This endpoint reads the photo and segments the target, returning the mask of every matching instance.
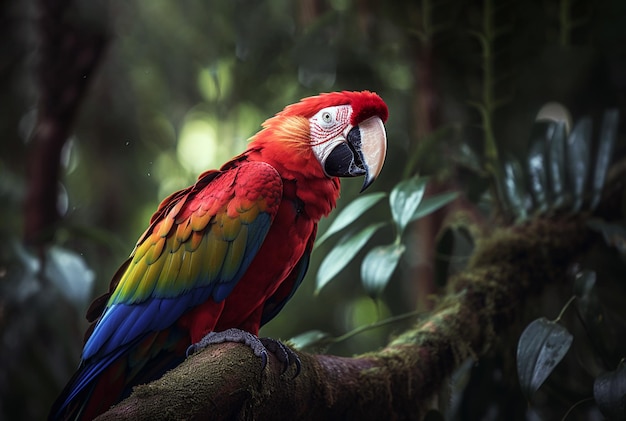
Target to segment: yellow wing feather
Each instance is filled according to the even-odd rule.
[[[173,195],[162,203],[147,232],[142,236],[133,253],[132,260],[120,278],[108,301],[108,305],[119,302],[130,303],[140,302],[150,297],[168,298],[193,288],[214,283],[231,282],[250,261],[250,253],[256,253],[260,244],[249,245],[250,238],[260,239],[259,235],[249,236],[252,226],[256,232],[268,229],[282,195],[282,181],[274,169],[265,163],[242,163],[241,167],[226,171],[217,176],[213,174],[208,184],[199,182],[197,190],[194,186]],[[266,216],[259,218],[264,211]]]

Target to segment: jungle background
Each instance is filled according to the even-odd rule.
[[[529,199],[521,181],[504,170],[527,161],[534,137],[546,128],[534,122],[540,109],[548,102],[561,102],[575,123],[588,116],[594,125],[593,157],[606,110],[626,111],[626,3],[620,0],[537,0],[500,2],[493,0],[435,0],[378,2],[359,0],[141,2],[45,0],[0,3],[0,295],[0,419],[41,419],[78,364],[88,302],[107,288],[111,276],[132,249],[160,201],[170,193],[193,183],[198,174],[241,152],[265,119],[300,98],[326,91],[368,89],[376,92],[389,104],[388,153],[383,173],[370,190],[386,194],[415,175],[429,176],[425,198],[456,190],[458,197],[446,207],[409,223],[401,239],[404,250],[391,277],[372,287],[361,282],[361,262],[369,249],[395,241],[392,228],[379,229],[351,262],[321,288],[318,276],[321,263],[342,237],[337,233],[315,249],[306,280],[281,314],[261,331],[262,335],[288,339],[314,330],[311,351],[348,356],[379,349],[438,305],[450,274],[462,271],[474,249],[473,235],[559,213],[556,206]],[[567,419],[601,419],[605,416],[594,401],[594,378],[612,372],[623,393],[626,375],[619,369],[625,348],[624,277],[624,201],[609,224],[602,222],[608,242],[598,235],[586,256],[570,261],[572,277],[529,300],[491,350],[457,369],[441,390],[432,391],[441,398],[430,416],[451,419],[560,419],[571,409]],[[518,383],[515,355],[521,331],[536,317],[555,319],[574,292],[575,280],[593,278],[600,292],[579,296],[579,302],[593,301],[597,324],[584,324],[574,315],[567,318],[575,345],[537,393],[525,397]],[[361,180],[344,180],[338,210],[320,225],[321,236],[341,210],[358,197]],[[393,216],[384,199],[350,224],[359,228]],[[610,162],[618,162],[626,149],[623,124],[613,126],[616,133]],[[352,330],[408,313],[406,317],[340,339]],[[624,409],[623,394],[608,408]],[[587,210],[569,207],[567,215]]]

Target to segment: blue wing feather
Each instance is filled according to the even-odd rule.
[[[125,345],[143,334],[163,329],[171,325],[187,310],[205,301],[212,295],[215,301],[219,302],[227,297],[248,268],[261,245],[271,223],[271,217],[267,214],[261,214],[250,226],[253,234],[248,240],[245,254],[239,269],[230,280],[212,283],[204,287],[198,287],[172,298],[158,298],[154,297],[141,303],[127,304],[114,304],[108,307],[85,345],[82,357],[87,360],[97,353],[107,354],[117,347]]]

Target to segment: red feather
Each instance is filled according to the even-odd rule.
[[[284,116],[301,116],[309,118],[321,109],[327,107],[341,105],[351,105],[353,113],[350,123],[354,126],[372,116],[377,116],[381,118],[384,123],[388,118],[388,110],[386,105],[382,99],[376,94],[369,91],[354,92],[346,91],[341,92],[324,93],[317,96],[306,98],[298,103],[287,106],[283,111],[278,114]]]
[[[288,107],[266,122],[244,153],[225,164],[219,171],[211,170],[201,175],[195,185],[171,195],[161,203],[135,250],[114,276],[108,293],[93,302],[87,316],[97,327],[90,327],[86,336],[91,352],[53,407],[50,418],[93,417],[129,394],[132,386],[157,378],[184,358],[184,350],[210,332],[236,328],[257,334],[261,325],[276,315],[301,282],[307,267],[319,220],[334,208],[339,194],[339,179],[326,176],[320,163],[313,155],[310,144],[309,119],[322,108],[350,104],[353,111],[350,124],[356,125],[372,116],[387,120],[387,107],[377,94],[365,91],[330,93],[308,98]],[[222,245],[229,240],[228,252],[215,270],[221,278],[208,280],[194,277],[199,275],[197,263],[208,264],[209,259],[195,250],[208,250],[209,238],[213,238],[211,246]],[[175,262],[181,269],[165,277],[167,286],[145,283],[149,266],[164,256]],[[234,277],[231,281],[220,268],[222,263]],[[98,340],[110,347],[103,356]],[[120,323],[120,332],[102,326],[119,327],[109,323]],[[123,301],[127,295],[135,298],[131,301]],[[226,292],[213,295],[220,287]],[[258,210],[266,204],[267,210]]]

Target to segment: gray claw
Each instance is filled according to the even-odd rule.
[[[198,342],[188,347],[186,354],[188,356],[210,345],[228,342],[234,342],[244,344],[251,348],[255,355],[262,359],[262,368],[264,369],[267,364],[267,351],[261,340],[256,336],[246,331],[234,328],[232,328],[219,332],[210,332]]]
[[[274,339],[265,337],[260,339],[261,342],[269,352],[273,353],[276,357],[283,365],[283,373],[294,363],[296,367],[296,373],[294,374],[294,378],[300,374],[301,370],[301,361],[297,354],[290,348],[281,342]]]
[[[232,328],[219,332],[210,332],[198,342],[188,347],[186,354],[188,356],[210,345],[228,342],[242,343],[251,348],[255,355],[261,359],[262,369],[267,366],[268,351],[275,355],[278,360],[283,364],[283,373],[294,363],[296,367],[296,372],[294,377],[298,376],[301,371],[301,361],[295,352],[289,347],[277,340],[270,338],[260,338],[246,331],[234,328]]]

